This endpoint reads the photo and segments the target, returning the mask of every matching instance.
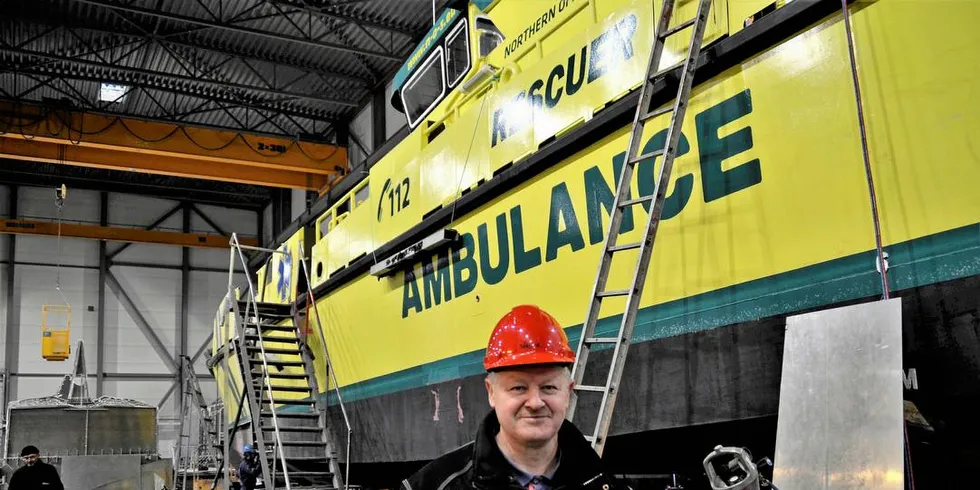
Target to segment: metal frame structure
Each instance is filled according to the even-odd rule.
[[[149,120],[330,141],[337,123],[344,122],[404,59],[429,27],[429,14],[408,4],[396,8],[379,0],[336,4],[313,0],[199,0],[183,2],[136,2],[117,0],[82,0],[75,2],[42,0],[18,3],[0,24],[0,75],[12,76],[13,84],[0,82],[0,98],[13,101],[57,99],[76,108],[111,116],[141,117]],[[96,85],[104,81],[128,86],[125,101],[98,102]]]

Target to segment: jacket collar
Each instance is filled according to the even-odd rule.
[[[578,484],[589,480],[601,474],[601,460],[588,443],[580,431],[571,423],[566,420],[559,429],[558,444],[562,460],[552,480],[556,488],[573,483]],[[514,474],[513,467],[505,458],[494,440],[500,428],[495,412],[491,410],[481,424],[476,436],[473,451],[473,467],[471,471],[471,478],[473,482],[485,487],[495,487],[499,485],[505,485],[511,481]]]

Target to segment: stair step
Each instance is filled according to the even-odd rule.
[[[277,418],[297,418],[314,419],[318,419],[320,415],[318,413],[302,412],[277,412],[276,415]],[[259,413],[263,417],[272,417],[272,411],[263,410]]]
[[[264,332],[288,332],[295,333],[296,331],[295,326],[286,325],[266,324],[262,324],[260,329]],[[255,324],[247,324],[246,327],[255,327]]]
[[[259,346],[246,346],[247,350],[252,353],[260,353],[264,350],[265,353],[278,354],[296,355],[300,355],[299,349],[291,348],[267,347],[263,348]]]
[[[295,386],[283,386],[271,385],[272,391],[287,392],[308,393],[312,391],[309,387]],[[267,388],[265,384],[257,385],[253,384],[253,388],[256,390],[266,390]]]
[[[279,432],[304,433],[319,433],[323,430],[320,426],[314,427],[285,426],[287,427],[279,426]],[[261,430],[269,432],[273,432],[276,430],[273,428],[264,428]]]
[[[291,316],[292,312],[292,304],[282,304],[262,302],[257,302],[254,306],[257,310],[260,316]],[[247,306],[248,301],[238,301],[239,310],[244,313]]]
[[[302,367],[306,365],[302,361],[298,361],[274,360],[268,360],[268,358],[265,362],[269,365],[270,369],[271,368],[279,366],[288,367]],[[261,359],[249,358],[249,362],[254,365],[258,365],[260,366],[264,363]]]
[[[297,477],[330,477],[334,474],[332,472],[324,471],[310,471],[290,470],[288,474],[290,478]],[[281,472],[277,477],[278,480],[281,476]],[[297,486],[293,485],[292,488],[297,488]],[[287,458],[287,463],[289,462],[289,458]]]
[[[278,373],[273,370],[273,372],[268,373],[269,379],[284,379],[303,380],[308,379],[307,374],[295,373]],[[258,377],[262,377],[264,373],[260,371],[252,370],[250,372],[254,378]]]
[[[287,343],[299,344],[299,339],[295,337],[280,337],[260,336],[252,334],[247,334],[244,336],[246,340],[255,341],[259,341],[260,339],[264,342]],[[293,329],[293,326],[288,328]]]
[[[286,458],[288,464],[294,464],[300,462],[318,462],[327,463],[328,460],[329,459],[322,455],[317,456],[291,456]],[[280,460],[276,458],[277,465],[280,464]]]
[[[273,400],[274,404],[289,405],[306,405],[310,406],[315,405],[316,402],[313,400]],[[271,402],[267,399],[262,399],[260,404],[268,404]],[[277,412],[277,416],[279,415]]]
[[[328,444],[323,441],[282,441],[282,445],[285,447],[314,447],[325,446]],[[277,446],[276,442],[271,441],[266,443],[266,446],[273,447]],[[293,458],[287,458],[287,463]]]

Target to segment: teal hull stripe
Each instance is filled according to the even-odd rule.
[[[641,309],[638,313],[633,342],[644,342],[841,302],[880,294],[880,284],[875,265],[875,252],[871,250],[772,276]],[[892,289],[901,290],[963,277],[980,274],[980,224],[976,224],[886,247],[890,262],[889,279]],[[342,388],[341,393],[345,403],[484,373],[481,349],[364,381]],[[611,335],[617,331],[621,315],[602,319],[597,327],[601,335]],[[574,346],[581,334],[582,324],[565,329]],[[332,392],[327,399],[329,404],[336,404],[336,396]]]

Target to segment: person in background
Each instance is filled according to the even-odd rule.
[[[55,467],[40,460],[39,449],[31,444],[22,448],[21,457],[24,465],[13,473],[7,490],[65,490],[60,477]]]
[[[242,490],[254,490],[256,485],[257,479],[261,474],[262,470],[258,458],[258,453],[251,444],[246,444],[243,449],[244,456],[238,468],[238,477]]]
[[[580,490],[607,490],[619,488],[605,472],[601,460],[579,430],[565,418],[573,386],[570,369],[576,358],[558,321],[536,306],[524,305],[514,308],[499,321],[490,336],[484,361],[487,374],[485,385],[491,410],[481,424],[474,441],[434,460],[402,483],[401,490]]]

